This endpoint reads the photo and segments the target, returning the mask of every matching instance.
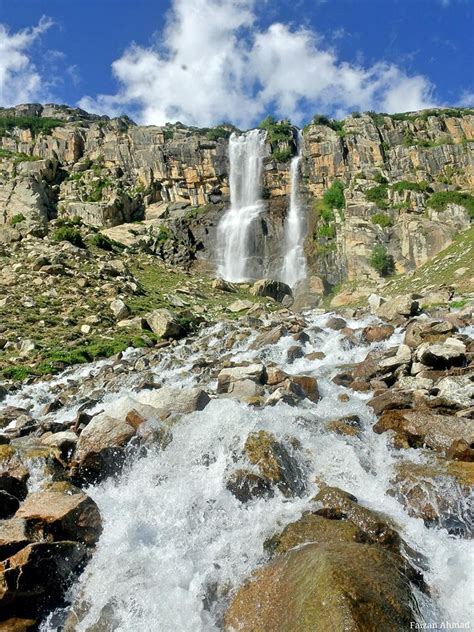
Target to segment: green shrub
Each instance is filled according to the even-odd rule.
[[[371,255],[370,262],[371,266],[382,276],[387,276],[393,273],[394,269],[394,261],[392,256],[388,254],[386,248],[381,245],[376,245],[373,250]]]
[[[358,111],[353,111],[351,114],[352,118],[361,118],[361,113]]]
[[[385,228],[393,226],[393,222],[392,218],[388,215],[384,213],[376,213],[372,215],[371,220],[372,223],[380,226],[383,228]]]
[[[412,191],[421,192],[425,192],[429,190],[429,186],[426,181],[416,182],[407,181],[403,180],[395,183],[392,185],[392,189],[397,192],[402,192],[407,190]]]
[[[258,126],[261,129],[265,130],[267,133],[267,139],[270,144],[277,144],[285,141],[289,142],[293,141],[293,130],[290,122],[286,120],[279,122],[276,121],[273,116],[269,115],[264,119],[262,120]]]
[[[377,113],[374,111],[367,111],[369,112],[365,112],[365,114],[371,117],[373,121],[376,126],[383,126],[385,123],[385,117],[389,115],[385,113]]]
[[[325,237],[330,239],[334,238],[336,234],[336,230],[333,224],[321,224],[318,228],[318,236],[321,237]]]
[[[157,241],[161,243],[173,238],[174,236],[171,230],[166,226],[160,226],[158,235],[157,236]]]
[[[26,219],[24,215],[21,213],[15,215],[11,218],[10,223],[12,226],[16,226],[18,224],[22,222]]]
[[[388,188],[386,184],[382,184],[365,190],[365,196],[368,201],[375,203],[378,207],[383,209],[388,207]]]
[[[104,250],[111,252],[124,247],[120,244],[119,244],[105,235],[99,232],[94,234],[89,240],[91,245]]]
[[[206,138],[213,141],[216,141],[222,138],[228,139],[232,133],[232,131],[223,127],[219,126],[217,127],[208,129],[205,133]]]
[[[388,184],[388,180],[379,172],[378,172],[374,175],[373,180],[379,184]]]
[[[327,189],[323,195],[323,202],[330,208],[334,208],[341,209],[345,208],[344,187],[341,181],[335,179],[331,186]]]
[[[293,155],[291,149],[289,148],[285,148],[281,149],[277,148],[278,149],[273,150],[271,155],[273,159],[277,162],[282,163],[286,162],[291,159],[292,155]]]
[[[441,211],[446,209],[448,204],[452,203],[460,205],[468,210],[470,217],[474,219],[474,196],[470,194],[457,191],[444,191],[440,192],[436,192],[428,199],[427,204],[430,208]]]
[[[67,241],[77,247],[81,248],[85,247],[85,245],[80,232],[77,228],[75,228],[68,226],[61,226],[54,231],[51,237],[54,241],[58,242]]]

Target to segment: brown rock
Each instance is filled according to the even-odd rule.
[[[270,498],[274,496],[274,492],[270,482],[268,479],[247,470],[239,469],[231,474],[226,481],[226,487],[240,502],[244,503],[256,498]]]
[[[382,325],[380,326],[370,326],[363,329],[361,336],[362,341],[368,344],[376,342],[380,342],[386,340],[391,337],[394,331],[394,327],[390,325]]]
[[[312,401],[315,402],[319,401],[320,398],[317,379],[311,376],[299,375],[289,377],[291,381],[299,385],[303,390],[306,397]]]
[[[368,405],[373,409],[375,414],[378,416],[386,410],[403,409],[407,409],[413,407],[413,391],[400,391],[391,389],[369,400]]]

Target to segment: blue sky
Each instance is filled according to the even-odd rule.
[[[51,101],[79,105],[89,110],[112,115],[127,113],[139,122],[159,124],[176,120],[195,125],[209,125],[228,120],[242,127],[249,127],[268,113],[303,123],[316,113],[339,117],[354,110],[403,111],[442,105],[474,105],[473,42],[474,22],[474,0],[172,0],[0,0],[0,105],[37,101]]]

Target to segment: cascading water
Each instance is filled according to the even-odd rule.
[[[306,277],[307,273],[306,258],[304,252],[304,242],[306,231],[306,219],[303,206],[301,203],[299,187],[300,177],[301,149],[302,138],[299,132],[297,141],[298,149],[298,154],[291,160],[290,171],[290,187],[291,185],[289,212],[285,224],[285,254],[280,276],[280,280],[286,283],[293,288]]]
[[[285,404],[257,409],[230,399],[213,399],[204,410],[186,415],[171,428],[173,438],[168,447],[131,462],[121,478],[108,480],[86,490],[98,504],[105,528],[93,557],[70,597],[80,615],[74,632],[89,632],[100,619],[102,629],[126,632],[215,632],[222,629],[220,622],[228,589],[238,587],[266,558],[264,542],[306,511],[321,479],[356,495],[362,504],[388,515],[397,525],[404,540],[430,562],[425,575],[434,599],[421,604],[423,621],[438,631],[437,621],[468,621],[472,611],[470,590],[474,581],[469,540],[451,536],[444,528],[428,528],[421,519],[411,517],[390,491],[390,482],[399,464],[428,464],[433,457],[413,449],[393,451],[387,434],[378,435],[371,430],[376,417],[366,404],[369,394],[351,391],[347,402],[339,399],[347,390],[331,381],[341,366],[361,361],[369,350],[399,345],[403,336],[397,331],[386,343],[348,347],[342,334],[326,328],[327,314],[306,317],[308,340],[304,346],[306,356],[289,363],[285,358],[295,339],[284,335],[278,343],[258,349],[252,349],[257,333],[241,324],[222,323],[202,332],[198,338],[185,340],[170,351],[158,351],[149,369],[163,384],[187,388],[198,384],[212,393],[216,386],[211,375],[194,373],[193,367],[216,366],[224,360],[239,363],[250,361],[274,362],[289,374],[315,375],[318,380],[321,399],[317,404],[305,400],[295,407]],[[277,492],[273,498],[241,503],[225,488],[228,473],[248,465],[240,454],[250,432],[266,429],[280,439],[293,436],[301,446],[309,489],[302,498],[287,498]],[[107,369],[106,362],[40,385],[27,386],[5,400],[4,405],[29,406],[39,420],[45,404],[55,398],[58,386],[78,384],[79,396],[68,406],[47,416],[47,423],[64,422],[74,416],[84,398],[96,393],[101,369]],[[160,392],[139,388],[141,377],[134,368],[138,351],[124,357],[123,384],[119,392],[107,392],[94,408],[119,418],[138,404],[149,404]],[[342,436],[327,431],[326,422],[338,416],[358,415],[364,433],[359,437]],[[229,352],[222,346],[222,337],[239,331],[247,336]],[[42,627],[43,632],[55,632],[61,627],[55,614]],[[363,321],[349,320],[348,326],[354,328],[369,325],[370,318]],[[455,502],[466,502],[453,488],[445,489]],[[322,359],[310,360],[307,355],[315,350],[323,352]]]
[[[260,130],[252,130],[242,135],[232,134],[229,141],[230,181],[231,205],[219,224],[217,234],[218,268],[218,275],[226,280],[238,282],[261,276],[261,267],[255,245],[256,236],[254,231],[257,219],[264,209],[262,197],[262,182],[263,160],[266,149],[265,139],[267,134]]]

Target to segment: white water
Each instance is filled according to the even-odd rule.
[[[286,351],[295,341],[286,336],[276,344],[258,351],[247,350],[254,336],[250,331],[245,343],[233,352],[233,360],[259,358],[266,362],[274,360],[289,373],[312,374],[318,378],[322,399],[316,405],[307,401],[295,409],[286,405],[258,410],[228,399],[214,399],[205,410],[188,415],[172,428],[173,440],[167,449],[135,461],[118,481],[109,480],[88,490],[99,506],[105,527],[95,555],[72,594],[89,604],[89,612],[75,631],[87,632],[104,611],[112,610],[114,623],[104,628],[122,632],[212,632],[220,629],[219,618],[225,605],[225,590],[237,587],[265,559],[263,541],[310,508],[318,478],[355,494],[360,502],[393,518],[406,542],[430,561],[425,577],[432,590],[434,602],[421,601],[423,621],[427,623],[468,622],[473,612],[474,559],[471,544],[437,528],[427,529],[422,520],[409,517],[401,505],[387,493],[395,465],[400,461],[429,462],[431,457],[419,450],[390,450],[387,435],[377,435],[370,428],[376,419],[365,403],[370,395],[348,391],[330,381],[338,366],[362,360],[369,348],[348,348],[341,334],[328,330],[320,331],[328,316],[311,317],[305,352],[322,351],[327,354],[324,360],[309,361],[302,357],[291,364],[285,363]],[[289,500],[278,494],[271,500],[258,499],[242,505],[225,489],[225,478],[232,470],[248,465],[240,455],[248,433],[266,428],[280,438],[295,437],[302,443],[301,460],[308,474],[309,488],[306,497]],[[152,370],[167,383],[189,387],[195,378],[189,369],[197,358],[222,347],[222,324],[201,335],[199,343],[185,341]],[[132,391],[134,377],[131,373],[130,387],[117,394],[108,394],[99,406],[113,415],[123,414],[135,400],[146,402],[150,391]],[[343,437],[326,432],[325,421],[347,414],[358,414],[364,423],[362,438]],[[218,584],[217,599],[206,608],[203,597]],[[28,395],[28,387],[7,403],[20,405]],[[397,332],[384,346],[398,345],[402,337]],[[59,628],[52,620],[42,630],[52,632]],[[350,393],[349,402],[338,401],[339,393]],[[353,321],[348,326],[359,327],[364,323]]]
[[[301,148],[301,132],[298,137],[298,155],[291,160],[290,171],[290,186],[291,186],[289,210],[285,224],[285,253],[280,278],[284,282],[293,288],[301,281],[306,278],[307,274],[306,258],[304,252],[304,241],[306,234],[306,218],[303,206],[301,203],[299,186],[300,178]]]
[[[226,280],[238,282],[261,276],[261,267],[254,246],[254,242],[256,221],[264,209],[264,204],[262,198],[262,181],[263,159],[265,155],[266,147],[265,141],[266,133],[259,130],[253,130],[241,135],[232,134],[229,141],[231,207],[225,214],[219,224],[217,234],[218,266],[218,275]]]

